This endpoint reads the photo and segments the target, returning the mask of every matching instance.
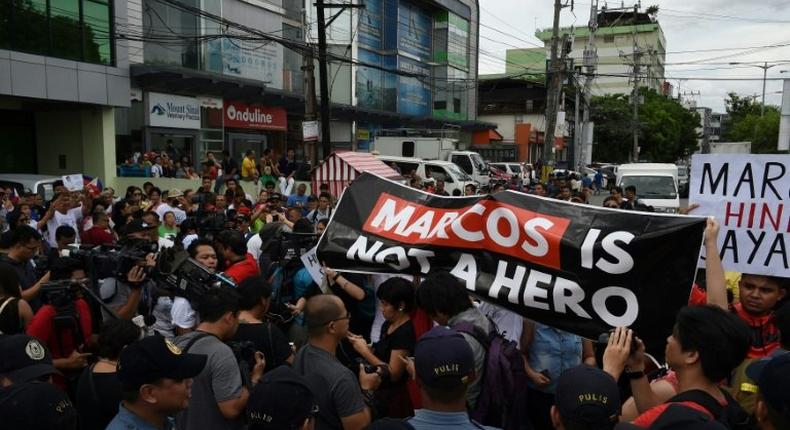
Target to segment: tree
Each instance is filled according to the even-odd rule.
[[[764,113],[761,117],[761,105],[752,97],[742,97],[734,93],[728,93],[728,99],[724,101],[729,118],[723,140],[732,142],[747,141],[752,142],[751,153],[775,153],[777,148],[780,119],[781,115],[778,107],[768,105],[764,108]]]
[[[640,88],[644,102],[640,107],[640,130],[639,134],[640,158],[656,162],[672,162],[691,153],[696,149],[698,135],[696,130],[700,122],[699,115],[686,109],[676,101],[665,97],[652,90]],[[594,159],[621,163],[627,161],[632,150],[633,138],[631,129],[632,117],[632,108],[628,96],[620,94],[592,98],[591,105],[591,117],[595,124],[593,151]]]

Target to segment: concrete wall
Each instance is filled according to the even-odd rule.
[[[43,111],[35,113],[36,127],[36,143],[38,158],[38,170],[40,174],[62,175],[66,174],[81,173],[91,176],[97,176],[105,180],[115,176],[115,138],[114,113],[112,108],[97,108],[79,110],[57,111]]]
[[[545,118],[539,114],[507,114],[503,115],[482,115],[477,118],[480,121],[498,124],[497,130],[503,137],[503,143],[513,143],[515,140],[515,125],[518,123],[529,123],[531,126],[531,130],[544,131],[545,127]]]

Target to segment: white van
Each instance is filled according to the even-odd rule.
[[[618,185],[624,190],[629,186],[635,186],[637,197],[645,204],[654,208],[656,212],[677,213],[679,209],[678,176],[678,169],[675,164],[667,163],[636,163],[619,165],[616,171]]]
[[[54,195],[54,187],[63,185],[62,176],[30,174],[0,174],[0,187],[9,187],[14,189],[18,196],[26,191],[30,191],[41,196],[45,201],[49,201]]]
[[[466,185],[471,184],[477,187],[477,183],[454,163],[448,161],[436,160],[424,160],[418,158],[376,155],[377,158],[389,165],[395,164],[402,175],[407,176],[413,171],[424,181],[432,179],[435,180],[443,180],[445,183],[445,189],[451,196],[454,190],[458,189],[463,194]]]

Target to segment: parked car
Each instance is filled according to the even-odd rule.
[[[388,164],[395,163],[402,175],[406,176],[412,173],[415,173],[424,180],[443,180],[445,183],[445,190],[451,194],[456,188],[463,194],[466,184],[472,184],[479,188],[479,185],[468,175],[452,162],[439,160],[424,160],[419,158],[376,155],[376,158]]]

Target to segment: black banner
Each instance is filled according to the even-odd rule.
[[[462,279],[470,293],[481,299],[495,303],[536,321],[592,339],[615,326],[630,326],[651,348],[663,347],[666,337],[671,332],[676,312],[687,303],[694,277],[706,220],[699,217],[663,215],[607,209],[575,204],[513,192],[502,192],[493,196],[443,197],[428,194],[366,173],[346,189],[318,246],[318,258],[336,270],[372,273],[404,273],[423,276],[443,269]]]

